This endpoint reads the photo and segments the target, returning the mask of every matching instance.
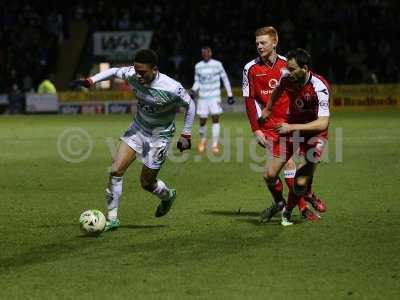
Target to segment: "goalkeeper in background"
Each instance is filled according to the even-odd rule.
[[[210,47],[203,47],[201,50],[203,60],[199,62],[195,65],[195,70],[194,83],[192,87],[192,95],[198,95],[197,108],[197,114],[200,118],[200,125],[199,129],[200,141],[198,145],[198,151],[201,153],[205,151],[207,142],[206,137],[206,124],[208,116],[210,113],[213,122],[212,129],[212,149],[213,153],[217,154],[220,152],[219,145],[220,127],[219,116],[222,113],[220,84],[222,79],[222,81],[228,96],[228,104],[233,104],[234,100],[230,83],[224,68],[221,62],[212,58],[212,51]]]
[[[133,66],[118,68],[113,68],[99,73],[89,78],[74,81],[72,86],[83,86],[87,88],[98,82],[115,77],[125,80],[131,87],[135,93],[138,100],[136,116],[128,129],[123,135],[117,152],[113,160],[106,195],[108,211],[105,231],[118,228],[120,224],[117,213],[122,192],[123,178],[125,172],[138,155],[142,156],[143,165],[140,178],[142,188],[158,197],[161,201],[155,212],[155,217],[162,217],[169,211],[176,197],[176,190],[168,187],[162,180],[157,177],[162,165],[166,159],[169,146],[175,131],[175,120],[177,108],[181,106],[186,108],[183,128],[177,146],[181,152],[191,148],[191,130],[195,114],[195,104],[181,84],[166,75],[159,72],[158,67],[158,55],[152,50],[146,49],[138,52],[135,57]]]

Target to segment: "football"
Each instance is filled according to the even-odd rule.
[[[106,224],[106,219],[103,213],[99,210],[94,209],[90,209],[85,211],[81,214],[79,219],[81,232],[86,235],[97,235],[101,233],[104,229]]]

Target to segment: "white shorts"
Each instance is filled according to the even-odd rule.
[[[128,130],[124,134],[120,139],[126,143],[130,147],[138,153],[144,165],[151,169],[160,169],[162,165],[166,160],[171,139],[166,137],[150,136],[145,134],[133,123]]]
[[[222,113],[223,111],[221,105],[221,100],[219,99],[209,100],[205,100],[199,99],[197,102],[197,115],[198,115],[202,118],[207,118],[209,114],[214,115],[218,115]]]

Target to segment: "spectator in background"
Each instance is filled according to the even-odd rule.
[[[26,92],[32,92],[34,91],[33,86],[32,78],[29,73],[26,73],[23,79],[23,91]]]
[[[23,113],[24,109],[24,95],[20,90],[16,82],[15,82],[11,84],[8,95],[9,101],[9,113],[12,114],[16,114]]]
[[[91,31],[132,30],[152,30],[154,34],[151,46],[164,57],[173,57],[172,61],[160,61],[160,68],[171,74],[178,73],[176,77],[185,85],[191,85],[192,69],[188,67],[193,65],[197,59],[197,49],[205,44],[218,45],[220,58],[227,63],[225,67],[233,85],[241,85],[241,66],[245,64],[244,57],[251,57],[254,53],[251,31],[268,23],[278,25],[283,38],[277,50],[283,52],[296,47],[305,48],[313,54],[315,70],[328,75],[328,79],[334,83],[364,83],[363,67],[368,64],[368,70],[373,69],[380,83],[395,83],[399,81],[398,75],[393,76],[400,66],[400,52],[396,51],[400,46],[398,19],[400,12],[396,1],[388,0],[361,0],[356,3],[345,1],[327,2],[322,5],[318,2],[309,0],[294,2],[288,0],[276,1],[262,1],[250,0],[240,3],[237,9],[226,9],[231,3],[226,0],[210,2],[206,1],[187,1],[183,4],[177,0],[163,1],[159,0],[147,1],[90,1],[76,0],[73,4],[60,2],[55,6],[49,1],[43,0],[32,5],[26,0],[0,4],[0,73],[7,78],[11,69],[16,69],[19,78],[24,78],[26,72],[21,67],[28,70],[36,87],[43,67],[54,73],[57,60],[56,54],[60,40],[69,38],[69,19],[88,20]],[[9,83],[4,84],[0,83],[0,88],[4,93]],[[393,58],[394,66],[387,63],[389,57]],[[309,26],[319,29],[308,33]],[[345,45],[351,45],[349,54],[345,49]],[[80,69],[76,71],[86,73],[88,69]],[[92,61],[87,61],[87,66],[95,60],[91,56]]]

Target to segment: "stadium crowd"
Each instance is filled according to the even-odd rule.
[[[58,48],[58,42],[63,39],[66,32],[66,28],[63,13],[54,7],[50,6],[46,3],[39,5],[34,4],[28,1],[16,1],[12,2],[2,2],[0,5],[0,92],[15,92],[19,91],[24,92],[35,90],[42,79],[55,71]]]
[[[286,0],[276,1],[243,1],[234,5],[229,1],[194,1],[182,3],[176,0],[166,1],[89,1],[77,0],[62,4],[52,4],[48,1],[41,1],[34,5],[32,1],[17,1],[0,4],[0,91],[4,92],[16,83],[21,90],[29,90],[38,85],[43,73],[53,72],[56,66],[58,42],[64,38],[68,38],[67,26],[69,18],[79,18],[87,20],[90,26],[91,32],[105,30],[155,30],[151,47],[160,53],[161,61],[161,69],[189,86],[193,81],[193,66],[200,58],[200,47],[207,44],[213,48],[215,58],[222,61],[233,84],[240,84],[243,64],[256,55],[254,43],[254,30],[260,26],[273,25],[278,29],[280,36],[278,52],[283,54],[292,47],[301,47],[310,51],[314,59],[314,68],[334,83],[394,83],[400,81],[398,43],[399,27],[397,26],[398,6],[395,1],[386,0],[336,1],[321,2],[308,0],[295,2]]]

